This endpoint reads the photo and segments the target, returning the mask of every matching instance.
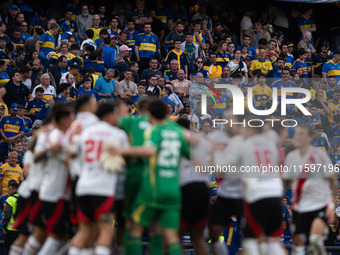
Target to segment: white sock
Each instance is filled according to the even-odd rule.
[[[50,237],[48,237],[45,242],[38,254],[39,255],[48,255],[55,254],[60,247],[64,244],[64,242]]]
[[[285,252],[285,251],[282,246],[279,240],[270,240],[268,243],[268,254],[283,255],[287,254]]]
[[[23,255],[34,255],[38,254],[39,251],[42,245],[41,243],[32,236],[30,236],[27,241],[24,247]]]
[[[305,247],[303,246],[294,246],[292,250],[292,255],[305,255]]]
[[[245,238],[243,242],[243,254],[246,255],[260,255],[258,242],[257,239],[253,238]]]
[[[322,236],[318,235],[312,235],[309,237],[309,241],[311,250],[315,251],[315,254],[322,254],[322,255],[326,254],[326,251],[324,245],[324,238]]]
[[[214,254],[219,255],[228,255],[228,250],[226,244],[224,242],[216,241],[217,242],[212,243],[212,250]]]
[[[94,252],[95,255],[110,255],[111,253],[111,249],[108,248],[103,246],[96,246]]]
[[[79,255],[81,252],[81,250],[75,247],[71,246],[68,251],[68,255]]]
[[[21,255],[23,254],[23,250],[24,250],[22,247],[14,245],[13,244],[10,248],[10,250],[9,255]]]
[[[88,248],[86,249],[82,249],[80,253],[80,255],[93,255],[94,253],[94,249],[92,248]]]

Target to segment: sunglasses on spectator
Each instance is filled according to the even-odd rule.
[[[203,63],[203,61],[197,61],[197,63]]]
[[[263,98],[260,100],[267,101],[267,98]]]

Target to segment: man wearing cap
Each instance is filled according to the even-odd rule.
[[[8,16],[4,19],[5,22],[10,28],[14,23],[15,25],[16,17],[19,11],[17,5],[13,4],[12,3],[9,7],[9,12]]]
[[[10,109],[11,109],[10,114],[11,115],[3,116],[0,122],[0,133],[1,137],[0,148],[0,157],[2,158],[8,154],[8,150],[9,146],[13,140],[17,139],[23,136],[25,127],[22,118],[18,117],[19,105],[16,103],[12,103]]]
[[[126,45],[121,45],[123,46],[120,46],[119,50],[119,54],[122,58],[123,57],[125,65],[126,64],[130,63],[130,58],[129,60],[130,52],[133,50]]]
[[[114,35],[109,36],[111,37],[110,47],[116,50],[116,54],[120,53],[119,52],[118,39],[118,37],[117,36],[113,34]]]

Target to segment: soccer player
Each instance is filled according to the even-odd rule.
[[[66,155],[66,151],[63,147],[65,140],[65,133],[70,126],[74,119],[74,113],[72,107],[62,104],[58,104],[52,110],[52,120],[55,124],[55,128],[50,133],[45,142],[47,143],[47,151],[46,156],[47,164],[41,185],[39,191],[39,198],[42,203],[42,216],[45,220],[47,238],[39,253],[40,255],[54,254],[57,250],[63,246],[65,237],[68,233],[68,219],[69,215],[68,210],[69,206],[68,203],[70,191],[68,181],[68,170],[65,163]],[[37,153],[42,152],[38,150]]]
[[[285,166],[301,166],[300,170],[283,173],[283,178],[292,180],[294,199],[292,206],[293,210],[293,222],[296,224],[293,238],[295,247],[292,254],[297,255],[301,255],[305,254],[305,244],[309,244],[312,254],[327,254],[323,244],[324,240],[323,236],[329,224],[334,222],[335,211],[334,198],[337,185],[336,175],[329,167],[331,162],[327,154],[323,151],[310,145],[313,139],[313,129],[309,126],[298,126],[294,134],[293,144],[297,149],[289,153],[285,161]],[[316,164],[321,164],[322,171],[312,172],[313,167],[317,167]]]
[[[146,160],[140,157],[130,157],[128,162],[129,162],[125,178],[125,199],[124,204],[123,215],[126,220],[124,236],[124,241],[125,249],[127,249],[127,240],[132,224],[132,220],[131,215],[134,208],[134,204],[139,190],[140,189],[143,171],[140,169],[143,169],[147,162]],[[119,120],[118,124],[119,128],[123,129],[128,135],[132,146],[142,146],[144,143],[144,131],[151,126],[148,120],[147,114],[147,109],[148,105],[152,99],[150,98],[148,99],[146,98],[138,101],[137,106],[140,115],[133,118],[131,117],[124,117]],[[150,239],[151,250],[155,249],[158,240],[161,240],[161,237],[151,236]]]
[[[114,145],[123,148],[129,147],[129,142],[126,133],[118,128],[112,125],[118,121],[120,116],[118,107],[111,103],[103,103],[98,107],[97,116],[101,121],[84,130],[81,135],[80,140],[81,157],[84,162],[84,166],[76,187],[76,194],[78,202],[78,208],[79,228],[78,232],[71,241],[71,247],[68,253],[70,255],[78,255],[85,246],[90,240],[92,234],[98,229],[99,233],[96,239],[96,246],[94,252],[95,254],[110,255],[112,242],[114,235],[114,230],[112,227],[113,214],[112,212],[118,176],[117,172],[111,172],[105,169],[100,158],[106,146]]]
[[[144,170],[141,187],[136,199],[136,208],[132,213],[133,224],[130,231],[126,254],[140,254],[142,246],[141,239],[143,233],[144,227],[150,226],[152,221],[158,220],[162,228],[164,239],[169,255],[177,255],[181,254],[181,249],[179,237],[177,232],[179,228],[181,197],[181,193],[178,181],[179,175],[180,156],[183,155],[189,159],[190,147],[186,139],[187,137],[183,129],[175,123],[172,123],[166,120],[167,109],[165,103],[161,100],[155,100],[149,104],[148,108],[149,114],[149,121],[153,126],[149,129],[145,131],[145,142],[143,146],[126,149],[120,148],[115,148],[114,152],[126,156],[150,157],[149,164]]]

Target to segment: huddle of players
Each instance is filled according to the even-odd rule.
[[[68,248],[68,255],[85,254],[110,255],[114,237],[113,218],[114,203],[117,206],[122,199],[123,177],[125,177],[125,199],[123,213],[127,220],[124,236],[125,254],[141,254],[143,227],[151,226],[154,219],[159,222],[170,255],[181,254],[181,246],[177,231],[179,226],[181,202],[181,192],[178,182],[181,156],[190,157],[189,134],[182,126],[166,120],[167,110],[164,101],[152,99],[141,100],[138,106],[140,115],[136,117],[128,117],[128,106],[118,100],[113,103],[102,103],[97,107],[96,101],[88,97],[80,97],[76,103],[76,117],[73,109],[69,106],[61,104],[54,107],[50,118],[34,139],[31,152],[25,157],[24,164],[29,169],[27,179],[20,188],[18,206],[14,225],[21,233],[11,247],[10,254],[61,254]],[[104,169],[101,157],[104,152],[127,157],[128,165],[125,173],[114,172]],[[155,233],[150,239],[153,254],[160,254],[163,248],[159,225],[154,223],[155,227],[150,227],[150,233]],[[66,247],[66,241],[73,235],[69,222],[79,226]],[[28,231],[28,222],[34,227]]]
[[[189,132],[177,124],[166,120],[167,107],[161,100],[141,100],[138,107],[141,114],[136,117],[126,117],[127,107],[123,102],[105,103],[98,106],[90,97],[80,97],[76,104],[77,117],[68,105],[55,106],[50,119],[39,133],[24,161],[29,171],[26,181],[20,186],[17,212],[14,225],[21,233],[11,248],[10,254],[60,254],[71,231],[67,223],[78,223],[78,230],[69,243],[68,255],[87,254],[110,255],[114,234],[112,223],[114,206],[124,199],[123,215],[126,220],[124,236],[124,254],[141,254],[142,246],[141,240],[145,227],[149,227],[150,245],[150,254],[161,254],[163,249],[162,239],[169,255],[181,255],[181,247],[178,231],[180,224],[183,231],[188,230],[196,249],[196,254],[208,254],[208,248],[202,234],[207,221],[209,202],[208,175],[192,171],[192,161],[184,159],[190,157]],[[311,254],[324,254],[323,239],[327,224],[334,220],[334,193],[338,184],[332,171],[313,173],[306,170],[301,173],[276,173],[240,175],[225,175],[219,186],[218,197],[213,207],[209,224],[213,253],[220,255],[228,254],[226,246],[218,240],[224,227],[228,224],[231,216],[235,214],[239,222],[244,212],[246,220],[243,244],[244,254],[286,254],[280,242],[281,210],[281,199],[284,189],[282,179],[291,180],[294,193],[294,201],[292,206],[295,229],[293,255],[304,255],[304,245],[309,243]],[[264,128],[238,128],[227,129],[230,139],[226,147],[220,138],[211,143],[202,137],[192,137],[191,157],[207,165],[212,162],[224,165],[248,166],[284,163],[279,146],[285,139],[286,130],[278,127],[273,130]],[[307,127],[297,127],[293,144],[297,147],[286,156],[285,164],[309,165],[317,163],[327,166],[331,162],[325,152],[310,146],[314,133]],[[127,157],[128,165],[124,175],[105,170],[101,161],[103,151]],[[30,235],[27,228],[27,221],[34,225]],[[180,120],[183,127],[189,128],[187,120]],[[125,174],[124,193],[121,185]]]
[[[282,217],[281,199],[284,193],[284,185],[292,188],[294,194],[291,208],[293,212],[293,237],[294,245],[292,255],[305,255],[305,245],[308,245],[308,254],[326,254],[323,242],[330,223],[334,223],[335,218],[334,203],[335,192],[337,188],[336,174],[327,168],[331,163],[327,154],[323,151],[312,146],[313,130],[307,126],[297,127],[293,143],[294,147],[281,150],[280,146],[286,138],[286,130],[279,125],[271,129],[266,127],[260,128],[251,127],[235,128],[227,128],[230,139],[226,147],[217,146],[212,160],[220,165],[251,166],[277,165],[284,164],[288,166],[293,165],[301,165],[306,167],[302,171],[279,173],[272,172],[266,173],[246,173],[226,174],[219,186],[218,197],[213,209],[210,229],[220,232],[225,223],[225,218],[234,215],[240,220],[243,212],[246,224],[243,233],[243,254],[251,255],[274,254],[288,254],[280,242]],[[212,247],[216,254],[227,254],[225,247],[216,241]],[[318,172],[311,172],[308,168],[313,164],[321,164],[325,170]]]

